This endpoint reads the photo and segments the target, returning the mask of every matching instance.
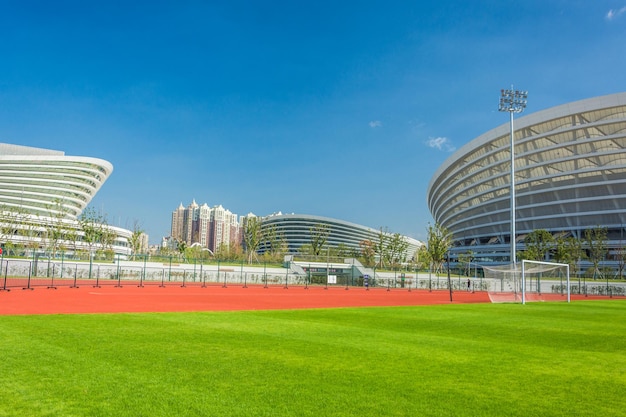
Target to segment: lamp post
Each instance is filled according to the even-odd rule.
[[[510,116],[510,202],[511,212],[510,216],[511,220],[510,243],[510,257],[512,265],[516,263],[516,208],[515,185],[515,163],[514,140],[514,131],[513,114],[522,112],[526,106],[527,102],[527,91],[514,90],[512,85],[511,89],[501,90],[501,95],[499,103],[499,111],[504,112],[508,112]]]

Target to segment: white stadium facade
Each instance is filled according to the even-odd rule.
[[[112,164],[104,160],[90,157],[66,156],[64,152],[53,150],[0,143],[0,224],[2,231],[0,244],[4,245],[8,242],[19,243],[29,247],[37,246],[39,251],[45,250],[49,239],[48,232],[53,223],[64,230],[66,235],[76,236],[73,242],[61,242],[63,247],[84,251],[88,246],[82,239],[78,218],[113,171]],[[128,255],[130,251],[128,241],[132,233],[128,230],[111,226],[105,226],[115,236],[110,249],[117,255]]]
[[[358,253],[361,251],[361,242],[368,240],[375,243],[379,241],[381,231],[346,221],[320,216],[310,215],[277,213],[263,218],[261,229],[267,230],[271,228],[286,241],[289,253],[297,253],[301,246],[311,244],[313,231],[318,227],[328,228],[327,246],[334,248],[342,247]],[[405,255],[405,260],[412,260],[422,243],[417,240],[407,236],[401,236],[407,244]],[[385,231],[381,232],[388,238],[394,234]],[[258,252],[263,253],[266,249],[262,246]]]
[[[605,227],[608,233],[609,264],[617,249],[625,248],[626,239],[626,92],[569,103],[517,118],[514,123],[515,167],[516,244],[518,251],[524,250],[524,237],[533,230],[544,229],[556,236],[584,238],[584,230]],[[511,216],[510,189],[510,124],[506,123],[474,139],[455,152],[433,175],[428,188],[427,201],[434,220],[453,234],[452,259],[470,250],[476,263],[510,263]]]

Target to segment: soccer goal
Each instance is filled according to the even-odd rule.
[[[520,302],[524,304],[528,301],[558,301],[562,300],[570,302],[570,288],[569,265],[551,262],[523,260],[520,263],[496,266],[483,266],[484,274],[489,283],[489,295],[492,302]]]

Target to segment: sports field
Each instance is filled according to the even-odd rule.
[[[626,301],[618,300],[528,304],[448,303],[425,306],[322,308],[227,311],[116,313],[99,314],[5,314],[0,316],[0,416],[495,416],[626,416]],[[32,297],[37,292],[0,293],[0,306],[13,296]]]

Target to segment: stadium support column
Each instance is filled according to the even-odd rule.
[[[510,90],[501,89],[501,95],[499,105],[499,111],[510,113],[510,203],[511,213],[510,218],[511,222],[510,227],[510,259],[512,264],[516,264],[516,207],[515,184],[515,172],[514,131],[513,114],[522,112],[526,106],[527,100],[527,91],[514,90],[512,85]]]

